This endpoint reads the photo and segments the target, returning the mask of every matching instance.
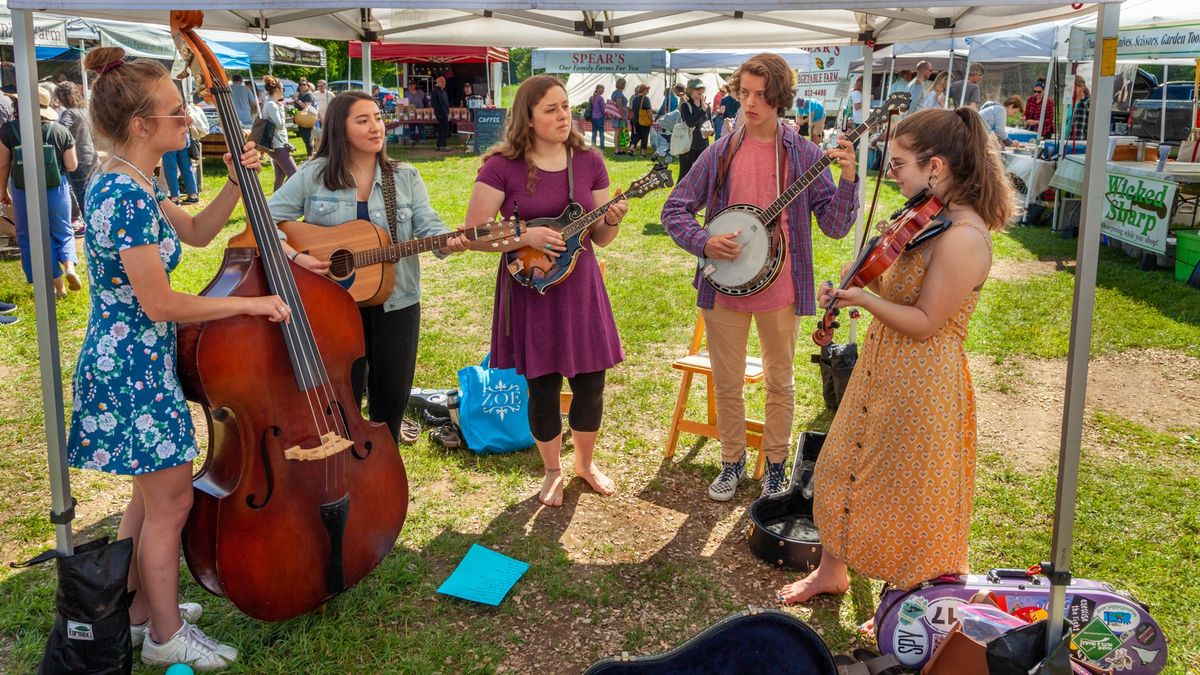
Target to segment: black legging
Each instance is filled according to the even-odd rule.
[[[537,441],[548,442],[562,434],[560,398],[563,376],[556,372],[527,380],[529,396],[529,419],[532,434]],[[567,379],[573,395],[568,415],[569,427],[574,431],[594,432],[599,430],[603,411],[603,396],[606,370],[587,373],[582,373]]]
[[[648,147],[649,134],[651,127],[647,126],[635,125],[631,142],[630,147],[631,150],[639,146],[639,143],[642,150],[646,150]]]
[[[353,391],[359,401],[366,393],[369,418],[373,421],[386,423],[394,437],[398,435],[413,383],[420,328],[420,303],[408,307],[388,312],[380,305],[360,309],[363,325],[366,351],[365,358],[357,360],[352,366],[351,374]]]

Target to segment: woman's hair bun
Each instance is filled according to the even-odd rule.
[[[124,63],[125,51],[122,47],[99,47],[89,51],[85,59],[84,66],[89,70],[102,74]]]

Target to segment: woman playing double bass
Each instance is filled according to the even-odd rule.
[[[163,67],[150,59],[125,63],[121,48],[97,48],[88,53],[85,66],[94,72],[91,116],[94,129],[110,145],[112,153],[88,189],[84,209],[91,302],[88,329],[74,376],[74,404],[68,440],[68,459],[74,467],[132,476],[133,496],[121,520],[117,536],[135,541],[128,586],[137,592],[130,609],[132,642],[142,647],[141,661],[151,664],[187,663],[198,669],[221,668],[237,659],[237,650],[208,638],[194,623],[202,613],[199,604],[177,605],[181,532],[192,504],[192,461],[198,455],[192,422],[176,372],[176,323],[214,320],[242,314],[268,317],[271,321],[289,321],[291,309],[277,296],[208,299],[172,290],[169,275],[181,260],[180,242],[199,247],[208,245],[226,224],[241,194],[232,177],[207,207],[193,216],[171,203],[150,177],[161,155],[184,147],[190,118],[178,90]],[[259,169],[258,152],[248,142],[239,160],[246,168]],[[231,155],[224,156],[230,175],[234,174]]]

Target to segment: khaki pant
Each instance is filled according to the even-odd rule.
[[[792,304],[766,313],[748,313],[722,308],[718,302],[712,310],[701,310],[705,321],[707,344],[712,366],[716,402],[717,424],[721,439],[722,461],[735,463],[745,451],[745,402],[743,393],[747,342],[752,317],[757,327],[762,353],[766,393],[763,446],[768,462],[779,463],[787,459],[795,402],[793,365],[799,321]]]

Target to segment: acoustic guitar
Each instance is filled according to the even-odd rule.
[[[462,233],[471,241],[486,241],[497,247],[510,240],[519,241],[522,227],[520,221],[510,218],[459,231],[454,231],[424,238],[393,243],[387,230],[366,220],[356,220],[334,226],[324,226],[296,221],[284,221],[278,225],[294,249],[330,263],[329,277],[346,289],[361,307],[382,304],[392,292],[394,279],[393,263],[402,258],[444,248],[450,239]]]
[[[585,213],[579,204],[572,202],[559,216],[533,219],[525,222],[526,227],[552,227],[560,231],[567,248],[556,258],[551,258],[545,251],[526,246],[506,253],[507,269],[517,282],[545,294],[548,289],[564,281],[572,273],[579,254],[583,251],[582,236],[592,225],[603,217],[610,206],[621,200],[641,197],[659,188],[673,186],[671,170],[660,163],[656,163],[649,173],[631,184],[627,191],[591,211]]]

